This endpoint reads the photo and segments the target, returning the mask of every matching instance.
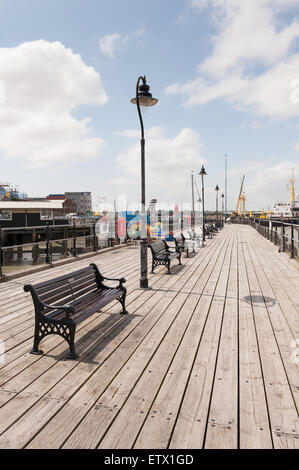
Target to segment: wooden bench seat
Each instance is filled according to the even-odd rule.
[[[126,290],[123,284],[127,281],[123,278],[117,279],[113,279],[102,276],[96,264],[92,263],[87,267],[60,277],[56,278],[33,285],[28,284],[24,286],[24,292],[31,292],[35,310],[35,324],[34,343],[31,354],[44,354],[38,348],[40,341],[49,334],[56,334],[62,336],[68,343],[70,347],[70,353],[67,357],[71,359],[78,358],[74,346],[76,326],[94,313],[99,311],[106,305],[114,300],[118,300],[122,306],[122,313],[127,314],[125,307]],[[114,288],[103,284],[103,280],[118,281],[118,285]]]

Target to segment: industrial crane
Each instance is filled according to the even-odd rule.
[[[246,197],[244,192],[243,191],[244,182],[245,178],[245,176],[244,174],[241,180],[241,183],[239,195],[235,212],[235,216],[245,216],[246,214]]]

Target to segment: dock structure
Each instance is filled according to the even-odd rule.
[[[139,290],[139,246],[129,246],[112,252],[95,255],[91,260],[83,260],[0,284],[0,339],[6,351],[0,364],[0,448],[81,448],[127,449],[276,448],[299,448],[299,265],[248,225],[226,225],[205,247],[189,258],[182,257],[183,266],[173,266],[171,275],[167,275],[163,266],[148,276],[151,290]],[[43,341],[44,356],[30,355],[34,324],[33,306],[30,295],[23,292],[23,285],[56,277],[88,265],[91,261],[97,263],[104,275],[111,277],[126,277],[128,316],[119,315],[119,302],[111,304],[78,326],[76,342],[79,359],[70,362],[64,358],[68,350],[67,343],[57,336],[50,336]]]

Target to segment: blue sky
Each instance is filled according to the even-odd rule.
[[[203,162],[206,167],[207,206],[212,209],[215,205],[215,184],[224,190],[224,153],[229,155],[228,208],[235,208],[241,176],[246,173],[245,188],[248,209],[268,208],[277,199],[288,200],[287,184],[293,167],[299,181],[299,106],[297,96],[299,73],[299,22],[299,5],[297,0],[153,0],[149,2],[141,0],[42,0],[0,1],[2,25],[0,33],[0,79],[4,85],[4,95],[0,109],[0,149],[1,181],[10,181],[32,196],[44,196],[49,193],[86,190],[92,191],[95,204],[99,196],[105,196],[110,203],[121,194],[126,194],[129,202],[138,202],[140,195],[139,142],[140,130],[136,107],[131,104],[138,76],[145,74],[155,97],[159,98],[159,104],[145,113],[147,173],[147,199],[157,197],[160,203],[189,202],[191,197],[190,178],[192,169],[197,174]]]

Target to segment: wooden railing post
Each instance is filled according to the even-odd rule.
[[[93,233],[93,249],[95,253],[97,250],[97,243],[96,232],[95,225],[96,225],[94,221],[93,224],[93,229],[92,227]]]
[[[47,222],[46,227],[46,253],[45,262],[48,264],[50,264],[50,251],[49,247],[50,243],[49,230],[49,222]]]
[[[73,224],[73,256],[76,257],[77,255],[76,238],[76,226],[74,221]]]
[[[293,259],[294,257],[294,227],[295,226],[291,225],[291,254],[290,258]]]
[[[280,252],[283,253],[284,251],[284,234],[285,232],[284,225],[282,225],[280,231]]]

